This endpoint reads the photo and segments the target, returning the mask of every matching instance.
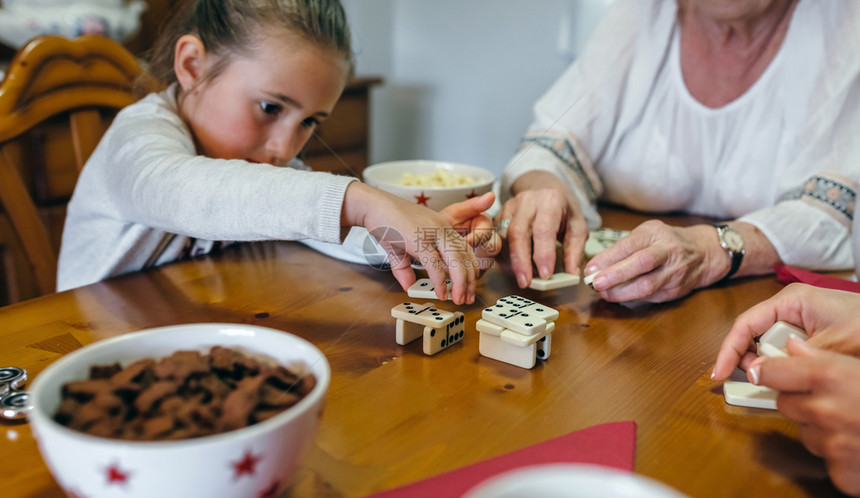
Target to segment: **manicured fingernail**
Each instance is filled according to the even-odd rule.
[[[550,278],[552,274],[552,273],[549,268],[545,266],[541,268],[539,273],[540,273],[541,278],[546,279]]]
[[[760,365],[754,365],[756,366],[752,366],[749,370],[750,375],[752,378],[752,383],[755,385],[759,385],[760,377]]]
[[[797,335],[792,334],[791,336],[790,334],[789,340],[793,341],[796,345],[798,347],[807,351],[811,351],[811,347],[807,342]]]
[[[517,281],[520,288],[525,288],[528,284],[527,277],[523,274],[517,274]]]

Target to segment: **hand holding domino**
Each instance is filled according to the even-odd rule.
[[[726,381],[723,386],[724,396],[727,403],[731,405],[771,409],[777,409],[776,398],[779,392],[764,386],[758,386],[747,382],[731,381]],[[788,338],[794,336],[806,341],[809,336],[800,328],[778,320],[767,332],[761,336],[758,345],[758,355],[763,356],[776,357],[787,356],[785,349]]]

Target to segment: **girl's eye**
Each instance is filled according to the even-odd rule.
[[[279,113],[281,109],[281,106],[268,102],[261,102],[260,104],[262,111],[266,114],[271,115],[275,115]]]
[[[302,121],[302,125],[306,128],[310,128],[319,125],[319,121],[316,118],[310,117]]]

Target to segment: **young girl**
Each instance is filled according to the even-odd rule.
[[[379,241],[389,254],[394,276],[405,289],[416,279],[410,265],[412,256],[423,262],[441,298],[445,298],[445,270],[450,273],[454,303],[473,303],[479,264],[472,249],[453,228],[488,227],[492,220],[481,214],[493,201],[492,194],[461,203],[440,214],[368,186],[353,178],[303,170],[295,158],[316,128],[331,112],[352,72],[350,36],[345,14],[338,0],[192,0],[169,22],[156,45],[147,72],[163,88],[120,112],[82,171],[68,209],[59,262],[58,290],[73,288],[113,276],[208,252],[227,241],[276,239],[339,242],[345,227],[362,226],[370,230],[392,228],[404,237],[401,245]]]

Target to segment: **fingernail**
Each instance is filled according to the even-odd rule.
[[[594,265],[590,265],[585,268],[584,273],[586,275],[590,275],[597,272],[598,268]]]
[[[790,335],[788,340],[793,342],[796,348],[800,349],[806,352],[808,352],[812,350],[811,346],[804,340],[796,335]]]
[[[540,274],[541,278],[546,279],[550,278],[552,274],[552,273],[548,267],[542,267],[540,270]]]
[[[528,284],[527,277],[523,274],[517,274],[517,281],[520,288],[525,288]]]
[[[759,385],[760,375],[760,365],[756,365],[751,367],[749,371],[750,375],[752,378],[752,383],[755,385]]]
[[[713,370],[711,374],[710,373],[710,378],[711,380],[715,379],[715,373]]]

